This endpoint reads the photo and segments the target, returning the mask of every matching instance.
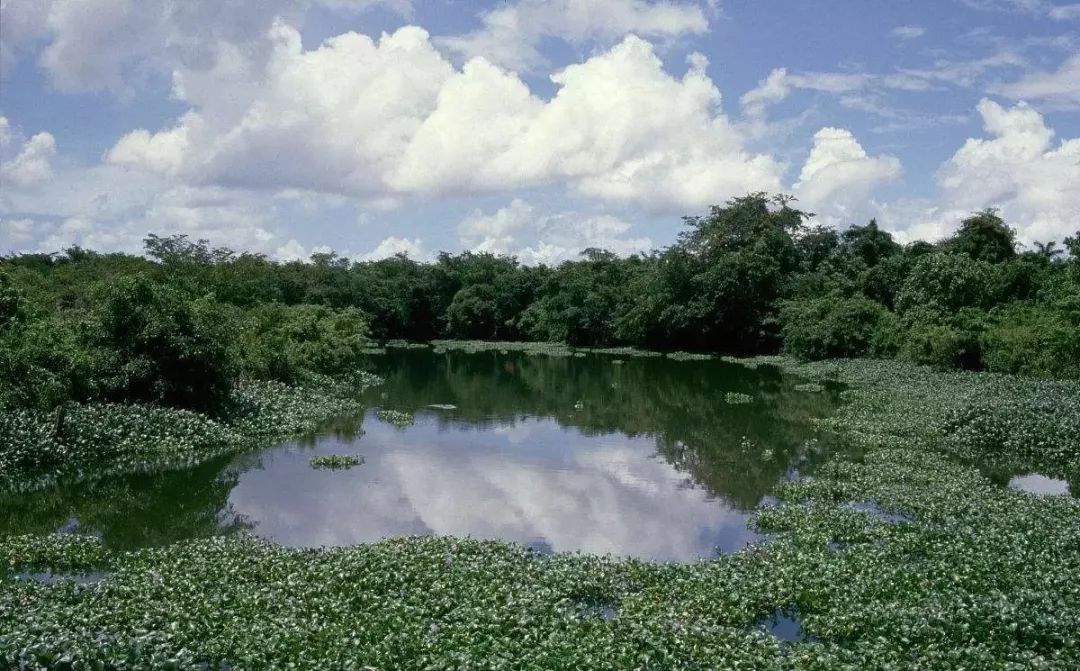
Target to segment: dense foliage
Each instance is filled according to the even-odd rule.
[[[660,251],[623,258],[593,248],[559,267],[522,266],[515,259],[483,253],[442,254],[429,264],[401,257],[358,263],[332,254],[314,254],[309,262],[277,263],[255,254],[239,254],[178,236],[147,238],[147,258],[71,249],[60,255],[21,255],[0,261],[0,328],[6,351],[0,366],[5,378],[36,381],[1,393],[23,404],[50,406],[65,398],[155,401],[186,408],[218,402],[236,373],[294,383],[308,371],[331,373],[356,365],[369,339],[425,341],[436,338],[545,341],[597,347],[622,346],[745,354],[787,352],[802,358],[897,357],[935,365],[1053,377],[1080,377],[1080,233],[1066,240],[1067,256],[1052,243],[1020,252],[1013,232],[992,209],[971,215],[948,240],[901,245],[873,221],[838,231],[817,225],[788,198],[751,194],[687,219],[676,244]]]

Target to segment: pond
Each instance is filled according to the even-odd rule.
[[[808,386],[770,366],[751,368],[718,360],[675,361],[664,357],[619,359],[611,355],[553,356],[511,352],[476,352],[391,349],[371,364],[386,382],[368,392],[365,416],[341,418],[317,434],[259,452],[219,459],[188,470],[102,479],[0,499],[0,533],[80,532],[97,534],[111,547],[127,549],[244,530],[290,546],[347,545],[398,535],[437,534],[512,540],[543,551],[583,551],[658,560],[691,560],[737,550],[761,539],[745,523],[777,481],[810,471],[834,446],[814,429],[810,420],[830,414],[838,403],[839,388]],[[357,455],[363,463],[349,469],[314,469],[310,460],[317,455]],[[384,410],[410,413],[412,423],[393,420]]]

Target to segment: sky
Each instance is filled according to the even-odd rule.
[[[790,194],[820,222],[842,228],[874,218],[901,241],[947,237],[970,212],[997,207],[1025,244],[1062,239],[1080,229],[1080,3],[1039,0],[815,0],[511,0],[503,2],[436,0],[0,0],[0,253],[61,251],[71,246],[138,253],[147,234],[178,235],[288,261],[331,250],[360,261],[404,253],[417,260],[466,249],[514,255],[526,263],[559,263],[592,246],[627,255],[672,244],[688,216],[754,191]]]

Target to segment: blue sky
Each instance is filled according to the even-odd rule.
[[[473,249],[515,254],[525,262],[558,263],[593,245],[624,253],[670,244],[681,227],[680,217],[753,190],[792,193],[823,222],[843,227],[875,217],[902,240],[946,236],[968,211],[997,206],[1026,242],[1064,238],[1080,225],[1080,3],[1037,0],[791,1],[514,0],[501,3],[425,0],[272,0],[223,4],[213,0],[0,0],[0,251],[59,251],[73,244],[104,250],[139,251],[144,235],[179,233],[281,258],[302,258],[328,247],[360,259],[401,252],[425,259],[439,250]]]

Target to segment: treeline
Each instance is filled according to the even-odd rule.
[[[359,366],[372,341],[448,338],[554,341],[586,346],[620,345],[744,354],[786,352],[803,358],[896,357],[933,365],[1051,377],[1080,377],[1080,233],[1066,240],[1067,251],[1050,244],[1019,252],[1014,231],[991,209],[966,218],[955,235],[941,242],[900,245],[873,221],[841,231],[819,226],[787,198],[753,194],[685,220],[685,228],[670,248],[622,259],[597,248],[557,267],[523,266],[511,257],[466,252],[423,263],[401,257],[358,263],[332,254],[315,254],[309,262],[274,262],[260,255],[215,248],[180,236],[147,238],[145,257],[70,249],[60,255],[20,254],[0,261],[0,402],[47,408],[65,399],[143,401],[203,409],[220,402],[234,380],[244,376],[293,382],[311,374],[336,373]]]

